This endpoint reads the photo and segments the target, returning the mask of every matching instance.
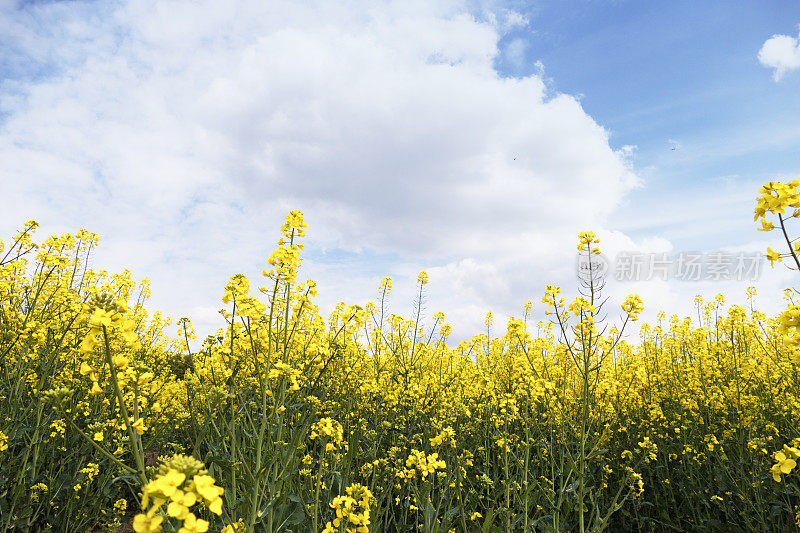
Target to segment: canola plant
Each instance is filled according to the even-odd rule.
[[[326,320],[315,305],[316,283],[299,277],[306,225],[300,212],[289,213],[258,289],[243,275],[233,275],[223,292],[225,326],[192,351],[195,333],[188,318],[176,322],[146,310],[147,281],[135,282],[130,271],[114,274],[87,267],[98,237],[86,230],[34,242],[35,221],[30,221],[7,243],[0,242],[0,532],[326,532],[790,531],[800,518],[800,487],[794,471],[800,452],[800,333],[800,308],[787,290],[787,310],[771,318],[752,307],[755,290],[748,290],[750,307],[725,306],[724,297],[696,301],[699,321],[660,314],[655,324],[642,324],[635,343],[624,333],[644,307],[634,294],[614,310],[602,295],[602,274],[589,272],[569,303],[559,287],[547,286],[541,302],[548,320],[533,324],[531,301],[497,334],[488,313],[485,331],[464,342],[447,342],[451,329],[440,312],[425,322],[419,307],[411,320],[387,311],[393,281],[383,278],[375,301],[364,306],[340,304]],[[800,243],[791,238],[790,220],[800,217],[798,182],[765,184],[754,213],[765,231],[782,231],[789,251],[767,250],[768,260],[800,266]],[[580,254],[599,254],[599,238],[586,231],[577,239]],[[423,271],[416,280],[421,297],[429,278]]]

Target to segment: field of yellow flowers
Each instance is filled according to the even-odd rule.
[[[440,312],[429,323],[385,313],[393,282],[382,280],[376,301],[363,307],[342,304],[325,320],[314,303],[316,283],[298,278],[306,226],[298,211],[289,214],[257,288],[244,276],[235,274],[224,288],[227,326],[192,350],[195,333],[187,318],[175,322],[146,310],[147,282],[135,282],[130,272],[112,274],[86,267],[97,236],[84,230],[35,242],[33,220],[0,248],[0,532],[265,532],[724,531],[790,531],[800,517],[800,485],[794,471],[800,451],[800,335],[800,308],[791,302],[778,318],[726,303],[721,296],[709,302],[697,300],[700,323],[660,316],[656,324],[641,326],[637,344],[622,335],[643,309],[639,298],[631,295],[615,313],[601,296],[602,276],[592,272],[576,290],[581,295],[568,302],[557,287],[547,286],[542,302],[551,319],[532,324],[530,301],[497,337],[490,328],[466,342],[447,343],[450,327]],[[784,255],[769,249],[769,260],[798,263],[799,245],[790,240],[783,221],[800,215],[796,182],[766,184],[755,211],[764,231],[783,229],[789,249]],[[597,236],[587,231],[579,236],[578,250],[588,255],[599,252]],[[418,291],[424,293],[428,275],[418,277]]]

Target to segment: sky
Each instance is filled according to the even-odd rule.
[[[482,331],[487,310],[494,312],[496,332],[530,300],[540,318],[545,285],[560,285],[568,297],[577,292],[577,232],[594,230],[610,270],[605,291],[615,306],[629,293],[641,294],[649,321],[660,311],[692,317],[695,295],[725,294],[729,303],[744,304],[746,286],[758,287],[757,305],[768,313],[780,310],[782,289],[794,284],[794,273],[759,261],[760,271],[741,280],[708,274],[698,281],[674,274],[618,278],[623,259],[659,257],[674,267],[690,255],[709,267],[718,251],[740,260],[780,246],[777,235],[757,232],[752,213],[759,187],[766,181],[800,179],[800,1],[651,2],[582,0],[523,2],[458,1],[334,2],[240,0],[226,2],[117,0],[95,1],[0,1],[0,238],[8,238],[29,218],[40,222],[40,236],[86,228],[101,237],[91,266],[117,272],[125,268],[152,282],[150,308],[192,319],[201,338],[220,327],[223,287],[232,274],[245,273],[256,288],[286,212],[301,209],[309,226],[301,277],[318,281],[320,308],[326,313],[339,301],[362,304],[375,299],[381,277],[395,280],[390,311],[408,316],[413,311],[417,272],[428,271],[423,315],[444,311],[458,340]]]

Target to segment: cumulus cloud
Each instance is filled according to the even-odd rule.
[[[611,149],[608,131],[585,113],[576,97],[550,92],[540,75],[506,79],[493,69],[504,32],[528,21],[510,10],[473,12],[461,1],[317,2],[239,0],[232,2],[118,0],[114,2],[1,3],[0,36],[0,164],[4,204],[0,220],[5,235],[27,218],[37,218],[47,233],[86,227],[102,234],[95,263],[114,271],[127,267],[153,281],[153,306],[176,316],[190,315],[199,321],[198,331],[212,329],[226,277],[240,271],[255,277],[262,268],[284,214],[291,209],[304,209],[310,226],[305,274],[319,280],[323,307],[342,299],[359,302],[372,298],[382,275],[396,276],[396,312],[408,312],[417,270],[427,268],[432,276],[426,305],[446,311],[460,334],[472,333],[490,307],[499,316],[512,314],[528,299],[536,299],[547,282],[574,282],[575,232],[599,227],[640,182],[630,165],[634,148]]]
[[[526,41],[521,38],[516,38],[508,44],[505,50],[505,56],[510,63],[519,69],[524,65],[525,61]]]
[[[794,37],[787,35],[774,35],[764,43],[758,54],[758,58],[761,64],[765,66],[773,69],[773,78],[776,82],[781,80],[786,73],[796,69],[800,68],[800,36]]]

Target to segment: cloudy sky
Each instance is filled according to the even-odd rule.
[[[669,261],[687,253],[753,254],[777,243],[752,224],[753,201],[763,181],[800,178],[800,1],[705,2],[565,1],[497,2],[430,0],[320,2],[259,0],[216,1],[0,1],[0,234],[7,238],[27,219],[37,219],[43,235],[88,228],[102,237],[92,266],[114,270],[128,269],[152,281],[152,308],[193,319],[201,336],[219,327],[222,289],[231,274],[246,273],[255,285],[287,211],[303,209],[309,226],[303,276],[318,280],[320,306],[327,311],[338,301],[362,304],[374,298],[383,275],[394,278],[392,312],[410,314],[417,271],[429,271],[425,312],[445,311],[458,339],[477,332],[490,309],[501,322],[532,299],[539,314],[545,284],[561,284],[569,296],[576,287],[576,232],[594,229],[613,268],[619,253],[666,253]],[[693,295],[725,293],[731,302],[742,302],[746,285],[759,286],[759,306],[776,311],[781,288],[793,282],[790,271],[764,268],[758,281],[657,279],[609,282],[608,291],[614,303],[631,291],[641,294],[652,318],[657,309],[691,316]]]

